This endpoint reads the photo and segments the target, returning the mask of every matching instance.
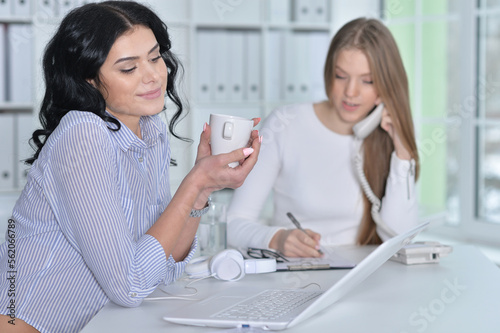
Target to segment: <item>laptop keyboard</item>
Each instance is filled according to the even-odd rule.
[[[287,290],[266,290],[212,316],[221,319],[233,319],[256,320],[270,320],[279,318],[287,314],[312,299],[317,297],[322,294],[322,291]]]

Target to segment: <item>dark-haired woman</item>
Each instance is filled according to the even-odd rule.
[[[6,238],[15,240],[2,244],[0,252],[0,332],[77,332],[110,300],[121,306],[135,307],[161,283],[170,283],[180,276],[196,248],[195,235],[201,215],[211,193],[220,188],[240,186],[256,162],[260,145],[257,131],[252,132],[252,147],[212,157],[209,144],[210,127],[206,124],[201,135],[196,162],[174,195],[170,194],[169,173],[170,155],[168,131],[157,115],[163,110],[165,92],[179,108],[170,125],[171,133],[182,111],[182,105],[174,87],[179,64],[170,50],[170,42],[166,27],[150,9],[134,2],[112,1],[82,6],[68,14],[46,49],[43,62],[46,85],[46,91],[40,113],[42,128],[33,134],[33,141],[37,145],[27,183],[14,208],[10,232]],[[233,169],[226,165],[239,160],[241,165]]]

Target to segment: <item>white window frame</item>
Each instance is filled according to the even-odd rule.
[[[396,19],[388,19],[386,23],[393,25],[405,23],[415,23],[415,75],[414,82],[409,83],[414,86],[414,96],[413,110],[415,127],[417,131],[417,139],[423,124],[445,124],[458,115],[454,114],[446,117],[422,117],[422,56],[422,29],[423,23],[435,20],[456,20],[458,15],[460,22],[460,43],[459,47],[460,55],[460,65],[458,69],[460,73],[460,102],[462,107],[459,115],[461,122],[459,130],[460,136],[460,154],[459,158],[460,168],[458,175],[459,181],[459,224],[447,220],[447,212],[436,213],[432,219],[439,227],[435,228],[436,233],[464,241],[498,245],[500,241],[500,224],[483,221],[477,217],[476,211],[478,190],[480,190],[479,177],[477,177],[478,163],[482,149],[477,145],[476,130],[478,126],[487,123],[480,116],[485,113],[477,109],[482,106],[478,96],[484,92],[478,91],[478,79],[484,74],[485,70],[480,68],[478,54],[484,58],[484,50],[478,49],[478,22],[485,23],[479,19],[491,15],[500,15],[500,10],[485,10],[486,0],[481,0],[481,7],[477,8],[477,1],[459,0],[459,10],[457,14],[442,15],[422,15],[422,0],[415,0],[415,17]]]
[[[485,58],[485,49],[479,45],[479,24],[485,26],[485,18],[492,15],[500,17],[500,9],[486,10],[486,1],[482,0],[478,9],[475,1],[463,1],[462,18],[462,27],[464,40],[462,44],[462,51],[469,59],[464,61],[461,66],[464,72],[461,93],[465,100],[469,96],[474,96],[476,101],[476,109],[471,121],[463,123],[461,144],[463,148],[462,165],[460,178],[461,198],[461,223],[458,227],[463,238],[490,243],[500,244],[500,225],[481,220],[476,214],[477,206],[476,200],[481,191],[482,185],[478,176],[479,171],[477,160],[483,157],[482,150],[479,145],[482,140],[476,137],[478,127],[487,124],[484,115],[484,104],[481,97],[485,92],[478,89],[485,89],[481,83],[486,77],[486,71],[480,60]],[[490,120],[487,125],[492,125]]]

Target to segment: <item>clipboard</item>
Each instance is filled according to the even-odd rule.
[[[249,247],[246,250],[240,249],[245,258],[253,259],[268,258],[273,258],[277,260],[276,269],[277,272],[284,271],[295,271],[318,270],[345,269],[350,269],[355,268],[356,264],[340,255],[333,249],[327,249],[322,258],[308,258],[286,257],[274,250]]]
[[[286,257],[287,261],[281,262],[277,262],[277,271],[294,271],[317,270],[344,269],[350,269],[355,268],[356,264],[349,260],[344,258],[336,253],[331,252],[325,254],[324,258],[298,258]]]

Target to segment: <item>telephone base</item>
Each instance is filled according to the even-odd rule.
[[[397,252],[391,259],[391,260],[399,262],[407,265],[420,264],[435,263],[439,263],[441,257],[445,256],[452,252],[452,247],[447,245],[440,244],[439,242],[416,242],[407,245]]]

